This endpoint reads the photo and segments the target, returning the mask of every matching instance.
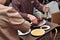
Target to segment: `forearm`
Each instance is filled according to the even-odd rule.
[[[28,14],[26,13],[19,12],[24,19],[27,20],[31,20],[28,18]]]

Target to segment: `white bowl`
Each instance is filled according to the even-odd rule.
[[[51,29],[50,28],[50,26],[48,25],[44,25],[39,28],[45,30]]]

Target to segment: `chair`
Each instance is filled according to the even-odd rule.
[[[51,21],[52,22],[57,24],[60,25],[60,11],[58,12],[56,12],[51,15],[52,16]],[[55,32],[54,40],[56,40],[57,34],[57,29],[55,27],[56,34]],[[52,33],[51,34],[52,36]]]
[[[52,14],[51,22],[58,23],[56,24],[60,25],[60,11],[58,12],[56,12]]]

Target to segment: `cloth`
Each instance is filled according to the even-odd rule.
[[[33,11],[34,7],[38,9],[38,10],[42,10],[43,8],[42,4],[41,6],[38,0],[23,0],[25,1],[21,0],[12,0],[12,6],[18,11],[19,11],[22,16],[26,19],[28,19],[27,14],[32,14],[33,16]]]
[[[34,9],[34,15],[38,18],[42,18],[43,17],[43,13],[35,8]]]
[[[22,16],[21,18],[21,15],[15,10],[11,7],[4,6],[0,4],[0,40],[19,40],[18,33],[17,29],[18,30],[19,30],[24,33],[28,31],[29,31],[31,25],[30,24],[30,23],[24,20]]]
[[[58,3],[56,1],[52,1],[49,3],[45,5],[48,6],[50,10],[48,11],[47,18],[51,18],[51,14],[52,14],[59,11]]]

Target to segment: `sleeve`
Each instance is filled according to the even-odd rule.
[[[28,13],[22,13],[19,8],[20,8],[21,5],[20,4],[19,0],[12,0],[12,5],[22,16],[24,18],[27,20],[28,19],[27,14]]]
[[[39,11],[43,11],[43,5],[41,3],[40,4],[38,0],[36,0],[34,4],[34,7],[38,9]]]
[[[19,13],[15,10],[11,8],[8,12],[7,10],[7,15],[9,19],[8,19],[11,26],[12,27],[16,30],[19,30],[23,32],[23,33],[29,31],[31,24],[27,21],[23,19]]]

